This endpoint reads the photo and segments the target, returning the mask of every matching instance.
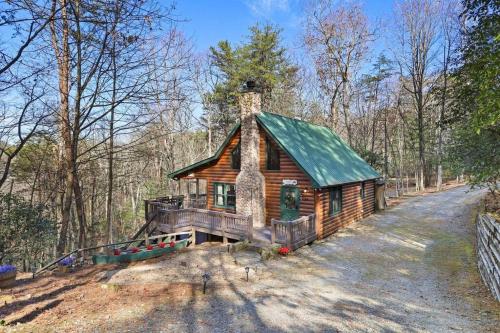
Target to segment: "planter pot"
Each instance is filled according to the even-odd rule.
[[[0,274],[0,288],[5,288],[10,287],[15,283],[17,272],[15,269],[14,271],[10,271],[5,273]]]

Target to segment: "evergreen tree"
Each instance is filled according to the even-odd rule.
[[[210,48],[210,59],[216,70],[215,74],[218,78],[218,83],[208,98],[211,103],[211,122],[214,130],[227,134],[228,130],[238,119],[237,104],[237,98],[243,83],[250,79],[255,80],[262,90],[262,105],[264,109],[268,108],[272,100],[289,96],[286,92],[293,90],[296,81],[297,69],[287,57],[286,50],[282,45],[281,30],[271,25],[255,25],[250,28],[250,35],[245,43],[239,46],[233,46],[226,40],[219,42],[217,46]],[[286,110],[271,110],[281,113],[290,113]]]
[[[450,161],[456,168],[469,175],[471,185],[487,183],[494,194],[500,175],[500,154],[498,142],[500,142],[500,105],[499,86],[500,54],[498,49],[500,25],[499,6],[500,2],[496,0],[463,0],[464,9],[463,16],[466,21],[462,47],[462,64],[455,74],[455,90],[454,116],[452,122],[454,129],[452,134],[453,144],[450,148]]]

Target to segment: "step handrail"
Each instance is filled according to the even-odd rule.
[[[38,275],[47,270],[51,267],[55,265],[66,258],[76,253],[81,253],[83,258],[85,251],[95,250],[100,248],[104,248],[108,247],[113,246],[128,244],[139,241],[145,241],[146,239],[136,239],[113,243],[84,248],[76,249],[54,260],[48,264],[33,273],[32,278],[34,278]],[[174,233],[165,234],[154,236],[147,237],[148,240],[155,239],[160,239],[170,237],[174,237],[178,235],[185,234],[191,234],[191,232],[180,232]]]

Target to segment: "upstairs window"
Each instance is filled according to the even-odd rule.
[[[335,215],[341,212],[342,208],[342,187],[335,187],[330,190],[330,196],[329,215],[331,216]]]
[[[266,139],[266,164],[267,170],[280,170],[280,153],[278,147],[276,147],[267,137]]]
[[[365,197],[365,182],[361,182],[360,191],[360,196],[363,200]]]
[[[236,198],[235,185],[233,184],[218,183],[214,183],[214,205],[217,207],[234,209],[236,205]]]
[[[239,170],[241,166],[241,146],[239,141],[235,148],[231,151],[231,165],[232,169]]]

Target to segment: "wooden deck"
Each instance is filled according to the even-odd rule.
[[[272,243],[280,244],[287,247],[292,251],[307,244],[308,244],[317,239],[315,224],[315,214],[310,214],[310,215],[301,217],[292,221],[284,221],[272,219],[271,222],[271,239]]]
[[[192,230],[223,237],[224,241],[228,239],[245,240],[253,240],[253,222],[251,216],[245,216],[241,215],[196,208],[190,208],[172,209],[171,205],[156,201],[146,201],[146,216],[147,220],[152,219],[154,225],[159,231],[164,232],[172,233]]]
[[[223,237],[224,243],[229,239],[254,241],[259,245],[278,244],[288,247],[292,251],[317,239],[315,214],[304,216],[292,221],[283,221],[272,219],[270,228],[253,228],[252,217],[229,213],[196,208],[177,208],[183,206],[175,203],[158,200],[146,200],[146,220],[151,222],[149,230],[155,229],[163,233],[174,233],[188,231],[196,231]]]

